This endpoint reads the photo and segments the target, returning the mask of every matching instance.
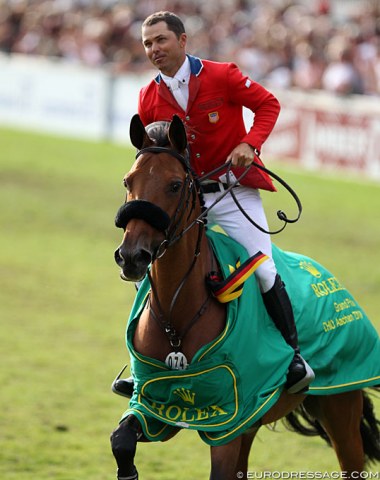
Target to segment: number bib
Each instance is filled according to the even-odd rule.
[[[170,369],[175,370],[184,370],[187,368],[188,364],[187,358],[185,356],[182,352],[171,352],[166,358],[165,363]]]

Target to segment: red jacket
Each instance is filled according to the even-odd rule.
[[[204,60],[188,55],[191,68],[189,87],[189,99],[186,113],[180,107],[159,75],[140,91],[138,111],[144,125],[160,120],[171,121],[174,114],[178,114],[186,126],[190,148],[192,168],[200,176],[223,164],[230,153],[239,143],[246,142],[260,151],[262,145],[274,127],[280,110],[280,105],[276,98],[262,86],[243,75],[234,63],[218,63]],[[274,191],[275,189],[270,178],[259,169],[252,167],[241,183],[251,187]],[[247,134],[245,127],[242,112],[243,105],[255,113],[253,126]],[[234,168],[236,178],[245,170],[241,168]],[[213,179],[218,180],[219,172]]]

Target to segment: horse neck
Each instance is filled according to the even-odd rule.
[[[188,232],[178,241],[167,250],[163,257],[159,259],[152,265],[151,274],[152,280],[154,284],[154,289],[158,299],[153,294],[152,304],[158,306],[158,302],[163,314],[168,315],[170,311],[173,298],[182,282],[184,281],[170,315],[174,318],[186,320],[187,316],[191,316],[197,311],[208,295],[205,281],[206,275],[211,269],[213,255],[207,241],[204,232],[201,240],[199,256],[195,257],[196,249],[198,238],[198,227],[194,227]]]

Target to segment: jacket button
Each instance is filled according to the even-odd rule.
[[[196,138],[195,134],[192,134],[191,137],[192,141],[193,140]]]
[[[190,116],[187,115],[185,118],[187,121],[190,120]]]
[[[196,153],[195,157],[196,155],[196,158],[200,158],[201,154],[200,156],[200,153]]]

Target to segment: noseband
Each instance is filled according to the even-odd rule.
[[[134,158],[138,159],[143,153],[165,153],[175,158],[180,162],[184,169],[186,174],[185,180],[181,191],[181,195],[175,212],[172,218],[160,207],[148,201],[142,200],[132,200],[121,206],[116,215],[115,221],[115,225],[119,228],[125,229],[129,221],[133,219],[142,219],[157,230],[165,234],[165,239],[159,247],[154,257],[158,258],[162,256],[168,247],[178,241],[189,228],[184,228],[179,231],[184,214],[191,201],[191,206],[187,220],[194,209],[197,196],[194,179],[192,178],[189,157],[183,155],[172,149],[164,147],[152,146],[141,149]]]
[[[116,214],[115,225],[119,228],[125,229],[128,223],[132,219],[141,219],[145,221],[160,232],[165,232],[169,226],[170,222],[170,218],[166,212],[151,202],[143,200],[133,200],[122,205]]]

